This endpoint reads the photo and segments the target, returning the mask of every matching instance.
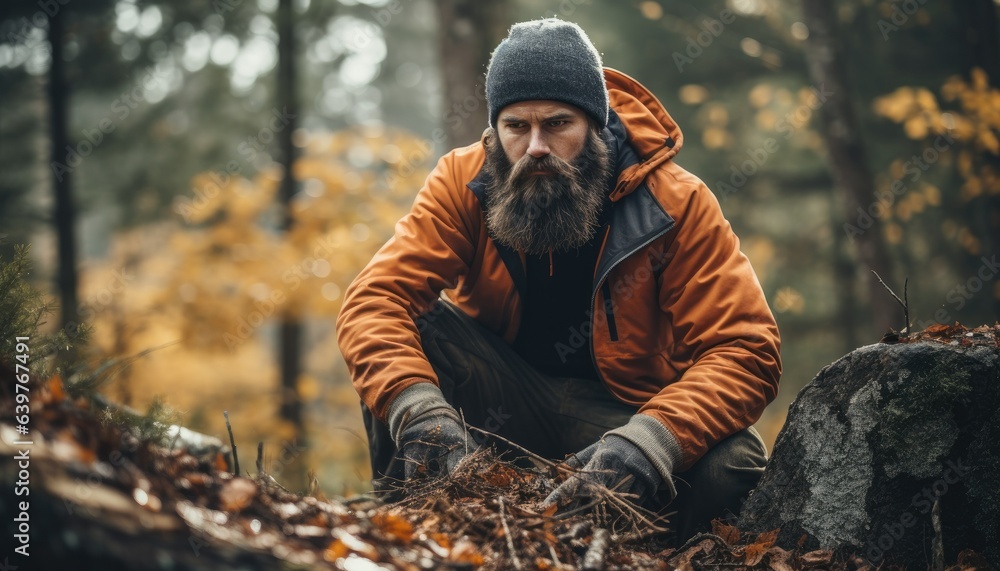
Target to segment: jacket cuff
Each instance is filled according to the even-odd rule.
[[[674,467],[681,464],[683,457],[683,452],[675,436],[658,420],[648,415],[642,414],[634,414],[628,423],[621,427],[607,432],[605,436],[613,434],[626,439],[640,449],[661,476],[665,484],[671,492],[672,497],[676,497],[676,491],[672,479]]]
[[[448,403],[439,387],[430,382],[420,382],[405,389],[398,394],[389,405],[387,415],[387,422],[392,440],[398,444],[398,435],[408,423],[432,411],[440,411],[451,416],[457,416],[454,412],[454,408]]]

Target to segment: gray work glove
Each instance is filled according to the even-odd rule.
[[[608,432],[601,439],[566,461],[567,465],[578,470],[544,499],[543,506],[555,504],[561,507],[576,501],[591,497],[600,486],[626,494],[635,505],[643,506],[663,485],[669,490],[672,498],[676,495],[671,473],[674,464],[680,461],[681,454],[680,447],[673,435],[658,421],[649,416],[637,414],[625,426]]]
[[[601,487],[629,495],[629,500],[638,505],[642,505],[651,498],[663,480],[655,468],[640,449],[626,439],[616,435],[608,435],[567,460],[566,464],[580,471],[570,477],[551,493],[544,501],[545,505],[555,504],[562,506],[582,498],[590,497]]]
[[[399,452],[398,457],[403,463],[406,481],[417,475],[434,478],[442,477],[450,473],[467,454],[477,449],[478,445],[471,437],[462,424],[459,414],[444,398],[439,388],[429,383],[420,383],[404,390],[390,405],[388,416],[390,431]]]

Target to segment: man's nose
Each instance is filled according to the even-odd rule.
[[[542,130],[540,127],[533,127],[531,133],[527,154],[531,155],[534,158],[538,159],[550,154],[550,150]]]

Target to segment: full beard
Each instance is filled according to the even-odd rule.
[[[485,198],[486,227],[490,235],[495,241],[530,255],[574,250],[586,244],[596,232],[611,172],[608,147],[596,130],[589,129],[584,148],[571,163],[550,154],[537,159],[527,154],[514,164],[510,162],[492,128],[486,137],[486,158],[484,166],[491,180],[486,189]],[[545,175],[531,174],[544,170]]]

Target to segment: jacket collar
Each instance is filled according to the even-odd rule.
[[[630,255],[672,229],[674,221],[640,178],[633,186],[631,180],[623,187],[623,177],[628,173],[635,173],[649,161],[642,162],[630,139],[629,134],[615,110],[610,110],[608,126],[601,135],[609,145],[618,175],[617,182],[610,191],[610,212],[604,213],[611,230],[600,229],[597,234],[602,237],[607,231],[607,238],[596,268],[593,286],[594,292],[613,267]],[[522,299],[526,293],[526,277],[522,255],[509,247],[492,240],[505,264]],[[490,181],[484,168],[467,185],[479,200],[481,207],[485,206],[485,193]],[[664,151],[658,151],[653,155],[657,165],[666,160]],[[628,191],[613,195],[617,190],[626,187]]]

